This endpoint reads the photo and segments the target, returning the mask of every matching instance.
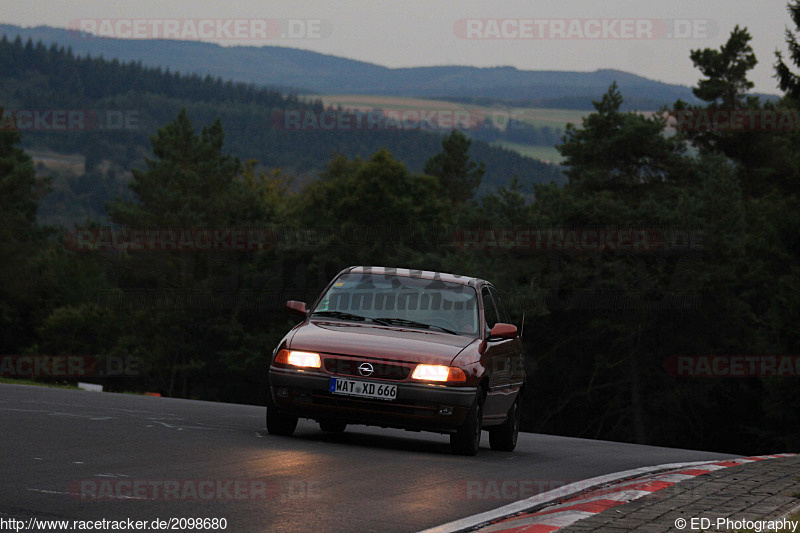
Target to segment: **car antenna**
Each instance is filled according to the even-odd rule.
[[[523,311],[522,321],[520,331],[519,337],[522,338],[524,332],[525,312]]]

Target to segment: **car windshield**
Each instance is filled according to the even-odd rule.
[[[337,278],[313,310],[312,318],[330,318],[362,322],[366,321],[385,325],[426,329],[460,335],[476,336],[478,329],[478,312],[476,291],[471,286],[434,279],[424,279],[416,277],[400,276],[393,273],[380,274],[370,273],[348,273]]]

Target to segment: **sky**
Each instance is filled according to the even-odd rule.
[[[659,81],[694,86],[701,77],[689,58],[690,50],[721,47],[737,24],[747,28],[753,37],[751,43],[760,64],[749,74],[757,92],[778,94],[773,68],[775,50],[785,51],[784,32],[792,24],[786,9],[787,0],[535,0],[407,0],[392,2],[381,0],[233,0],[201,3],[196,0],[85,0],[78,2],[51,0],[0,0],[0,22],[25,26],[47,25],[62,28],[103,27],[115,37],[171,37],[163,34],[168,20],[189,39],[197,28],[198,38],[227,46],[268,45],[300,48],[392,67],[431,66],[435,65],[512,66],[525,70],[593,71],[599,69],[619,69]]]

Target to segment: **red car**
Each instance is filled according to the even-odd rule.
[[[519,428],[521,399],[526,384],[522,346],[516,326],[512,325],[494,287],[485,280],[443,273],[379,267],[349,267],[338,274],[310,309],[302,302],[288,301],[285,309],[303,318],[275,348],[270,362],[267,428],[270,434],[292,435],[300,418],[316,419],[323,431],[342,432],[349,423],[448,433],[453,452],[472,456],[478,452],[482,429],[488,430],[491,449],[509,451],[515,449]]]

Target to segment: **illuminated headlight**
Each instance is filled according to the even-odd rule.
[[[412,375],[412,379],[424,381],[447,382],[457,382],[466,381],[466,375],[460,368],[441,365],[418,364]]]
[[[320,368],[321,364],[320,357],[318,353],[298,351],[288,350],[283,349],[276,355],[275,362],[297,367],[306,368]]]

